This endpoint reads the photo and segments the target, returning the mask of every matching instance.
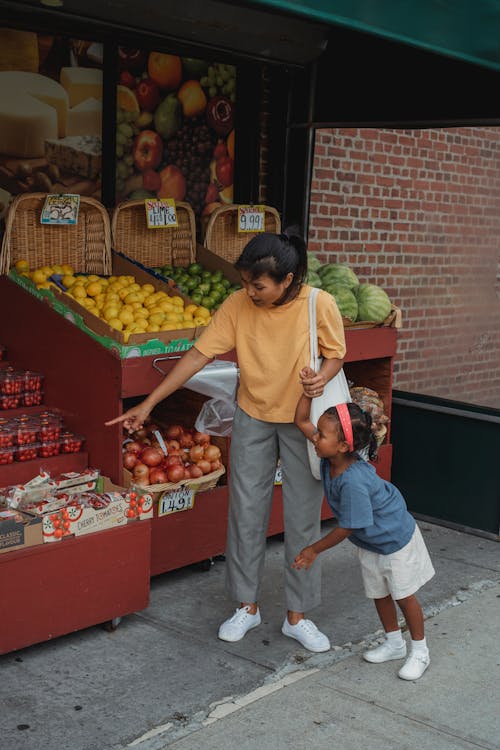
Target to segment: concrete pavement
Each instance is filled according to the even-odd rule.
[[[235,748],[279,748],[331,747],[335,739],[341,750],[391,748],[500,748],[498,718],[498,614],[500,570],[499,543],[424,522],[420,525],[438,575],[421,591],[433,664],[419,682],[407,684],[396,677],[398,662],[374,666],[361,661],[360,652],[376,637],[379,625],[373,605],[364,596],[352,545],[346,542],[324,555],[323,605],[309,614],[330,637],[334,648],[326,654],[312,655],[280,632],[284,612],[282,594],[282,543],[279,538],[269,539],[261,604],[263,623],[238,644],[228,644],[216,639],[217,625],[235,606],[224,594],[224,562],[220,559],[205,573],[198,565],[153,578],[149,609],[125,618],[113,634],[96,627],[0,657],[0,733],[2,750],[135,750]]]

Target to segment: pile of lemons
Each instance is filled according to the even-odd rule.
[[[67,294],[93,314],[107,322],[110,327],[121,332],[126,343],[131,334],[152,333],[205,326],[210,322],[211,314],[207,308],[194,304],[185,305],[183,298],[177,295],[171,296],[163,291],[156,291],[154,285],[147,283],[141,284],[137,283],[134,276],[128,275],[113,276],[85,275],[75,273],[72,267],[65,264],[42,267],[31,271],[27,262],[22,260],[15,263],[16,272],[31,279],[37,288],[48,289],[55,287],[61,291],[49,278],[55,274],[60,275]]]

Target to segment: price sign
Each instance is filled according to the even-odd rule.
[[[282,485],[282,469],[281,464],[278,464],[276,468],[274,484],[277,485]]]
[[[46,225],[76,225],[78,220],[80,197],[78,194],[49,194],[46,198],[41,214],[41,224]]]
[[[165,492],[159,501],[158,512],[159,517],[178,512],[192,509],[194,505],[194,501],[196,490],[187,486],[183,486],[176,490]]]
[[[238,232],[252,232],[252,233],[265,231],[265,206],[260,206],[240,205],[238,208]]]
[[[148,228],[165,228],[178,226],[177,213],[174,199],[163,199],[159,200],[153,199],[145,199],[146,220]]]

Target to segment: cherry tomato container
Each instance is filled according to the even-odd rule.
[[[43,401],[43,397],[44,395],[43,391],[32,390],[34,391],[25,391],[20,394],[20,406],[28,407],[40,405]]]
[[[39,426],[37,420],[23,417],[17,419],[12,422],[12,428],[15,432],[15,443],[20,446],[32,444],[38,442],[38,432]]]
[[[75,453],[81,451],[83,446],[84,440],[84,436],[80,435],[67,431],[61,433],[60,439],[61,451],[63,453]]]
[[[0,449],[0,466],[14,463],[15,457],[15,447],[5,447]]]
[[[50,416],[43,418],[39,418],[38,423],[38,439],[42,442],[55,441],[60,439],[61,428],[62,420],[56,416]]]
[[[25,381],[24,378],[24,372],[12,371],[7,370],[0,372],[0,395],[14,395],[23,393]]]
[[[44,377],[43,374],[28,370],[24,372],[24,392],[40,391],[42,390]]]
[[[15,445],[17,436],[14,428],[7,423],[5,426],[0,426],[0,449],[7,448],[11,447]]]
[[[47,458],[53,456],[59,455],[61,451],[61,445],[59,440],[52,440],[50,441],[44,441],[39,444],[38,454],[40,457]]]
[[[14,409],[19,408],[20,404],[20,400],[21,398],[20,394],[13,394],[9,395],[0,393],[0,410]]]
[[[26,445],[19,445],[14,448],[14,460],[22,462],[36,459],[39,455],[40,443],[34,443]]]

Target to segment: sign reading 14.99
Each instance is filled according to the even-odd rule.
[[[258,205],[254,206],[248,205],[240,205],[238,208],[238,232],[265,232],[265,207]]]

